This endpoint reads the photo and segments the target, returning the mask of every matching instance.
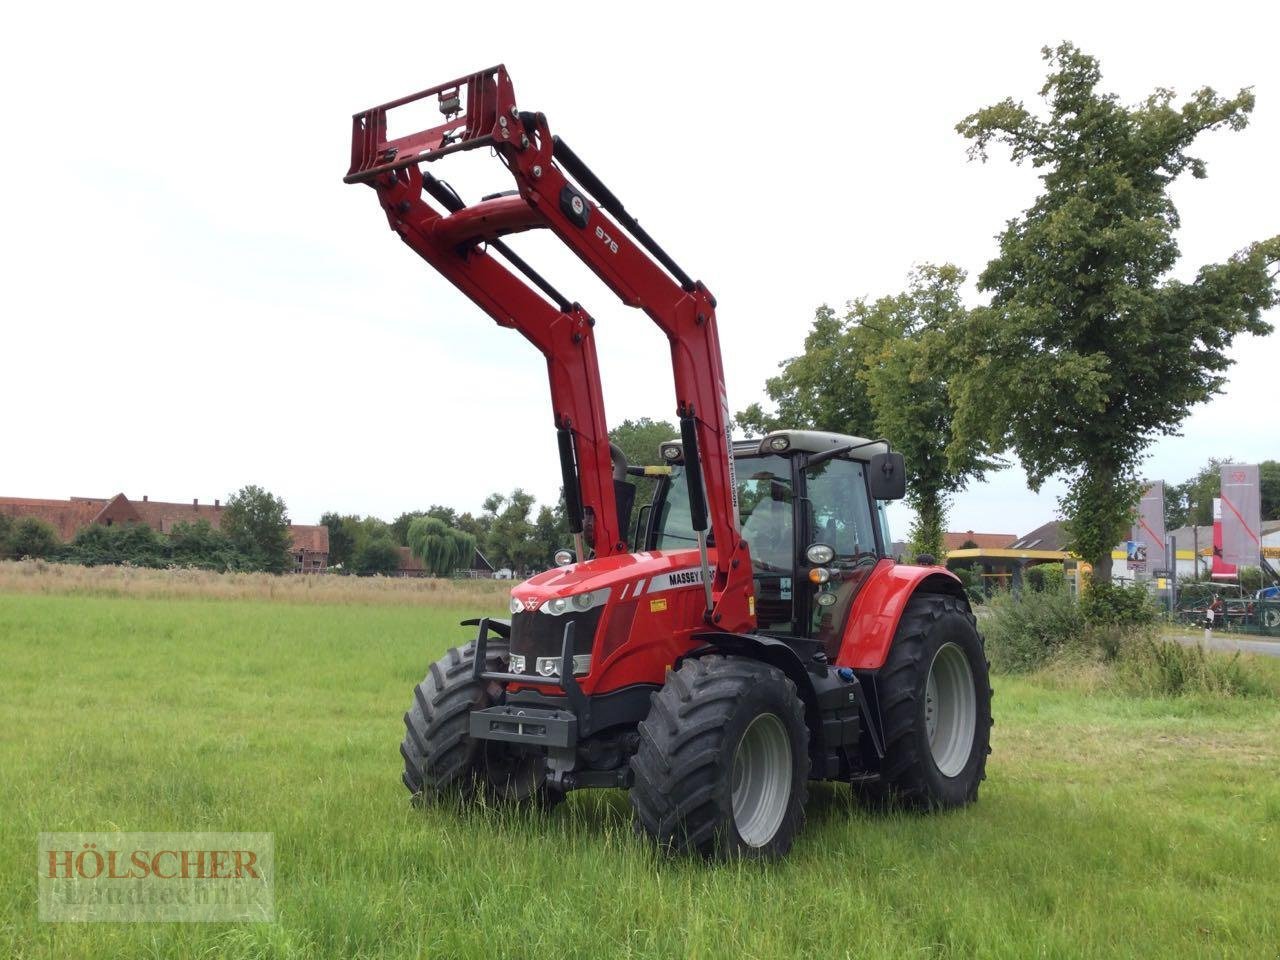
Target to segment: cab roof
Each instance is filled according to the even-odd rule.
[[[812,430],[779,430],[768,433],[761,439],[734,440],[733,445],[735,457],[777,454],[786,455],[794,452],[817,453],[836,448],[853,447],[845,456],[849,459],[867,461],[874,455],[888,452],[890,448],[888,442],[832,432]],[[682,460],[682,442],[678,438],[662,443],[658,455],[666,462]],[[667,454],[674,448],[677,456]],[[775,439],[780,446],[774,445]]]

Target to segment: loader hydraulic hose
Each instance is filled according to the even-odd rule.
[[[583,514],[579,488],[579,481],[575,459],[572,430],[561,428],[557,431],[568,526],[571,533],[580,535],[583,530]]]
[[[707,617],[709,618],[714,607],[712,585],[712,579],[707,549],[707,534],[708,522],[707,507],[697,435],[696,420],[691,409],[681,416],[680,420],[685,469],[689,498],[691,522],[697,538],[702,572]]]
[[[626,210],[618,199],[562,139],[557,136],[553,138],[553,155],[559,163],[599,204],[601,208],[612,214],[639,243],[675,277],[685,291],[693,291],[697,285]]]

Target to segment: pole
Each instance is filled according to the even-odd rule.
[[[1171,575],[1170,588],[1170,611],[1171,619],[1176,615],[1177,605],[1177,589],[1178,581],[1177,558],[1177,543],[1176,536],[1170,536],[1170,551],[1172,559],[1169,569]]]

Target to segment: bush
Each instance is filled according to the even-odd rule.
[[[1063,563],[1051,563],[1049,564],[1039,564],[1028,567],[1025,571],[1025,579],[1027,587],[1034,591],[1057,590],[1065,587],[1067,582]]]
[[[144,524],[135,524],[111,527],[95,524],[79,530],[71,543],[62,550],[60,557],[63,561],[91,566],[121,564],[143,567],[161,568],[167,565],[167,545],[163,537]]]
[[[353,559],[352,564],[355,573],[360,576],[387,575],[395,573],[399,567],[399,547],[389,535],[379,535],[368,540],[359,546]]]
[[[1105,583],[1090,583],[1082,598],[1080,605],[1085,621],[1092,625],[1115,627],[1145,627],[1155,623],[1158,613],[1153,600],[1145,588],[1136,584],[1127,586]]]
[[[968,566],[958,566],[952,570],[962,584],[972,604],[982,604],[986,602],[986,592],[981,571]]]
[[[169,535],[169,555],[172,563],[181,566],[220,571],[254,570],[254,562],[236,548],[227,535],[212,527],[208,520],[202,518],[192,523],[181,522],[174,525]]]
[[[1025,591],[1020,595],[1003,591],[996,593],[989,602],[990,615],[983,623],[987,652],[994,669],[1000,672],[1024,672],[1040,667],[1073,645],[1086,642],[1086,624],[1079,605],[1065,587],[1040,591]]]
[[[28,558],[41,559],[55,555],[61,547],[57,534],[53,527],[47,523],[35,518],[28,517],[18,521],[13,525],[8,537],[6,547],[8,553],[16,559]]]
[[[1209,652],[1198,646],[1185,646],[1173,641],[1158,640],[1147,637],[1126,645],[1120,663],[1120,675],[1125,686],[1134,692],[1146,695],[1178,696],[1188,694],[1208,694],[1222,696],[1270,696],[1274,693],[1269,686],[1248,670],[1238,651],[1230,656]]]

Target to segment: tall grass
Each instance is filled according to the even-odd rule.
[[[1068,678],[1073,671],[1079,674],[1077,687],[1102,688],[1137,696],[1173,696],[1190,695],[1276,697],[1277,687],[1252,659],[1189,647],[1161,637],[1153,620],[1141,604],[1146,600],[1129,591],[1100,591],[1106,600],[1080,604],[1065,587],[1016,594],[1003,592],[992,598],[982,622],[988,656],[995,671],[1010,673],[1049,672],[1058,682]]]
[[[410,807],[400,780],[401,717],[428,663],[463,635],[455,620],[476,608],[316,604],[0,594],[0,958],[298,958],[579,958],[775,960],[788,957],[879,958],[1272,957],[1280,940],[1280,884],[1276,880],[1280,753],[1273,703],[1244,699],[1086,696],[1023,677],[1001,677],[988,777],[977,805],[946,815],[876,815],[855,803],[847,786],[814,786],[807,827],[786,862],[769,866],[664,860],[634,836],[623,791],[581,791],[548,815],[486,808]],[[40,830],[261,830],[275,834],[277,916],[271,924],[40,923],[36,910],[36,835]]]
[[[90,567],[33,560],[0,561],[0,593],[106,596],[163,599],[262,600],[292,603],[434,606],[504,608],[511,581],[479,580],[451,580],[432,578],[357,577],[332,575],[276,575],[261,573],[222,573],[183,568],[155,569],[121,566]]]

